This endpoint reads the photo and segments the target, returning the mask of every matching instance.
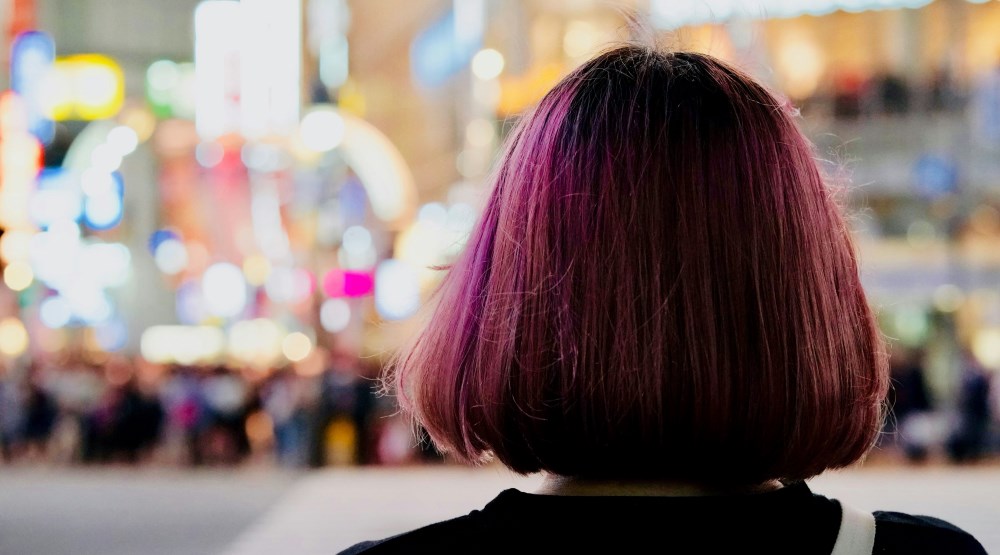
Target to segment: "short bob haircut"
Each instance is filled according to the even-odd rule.
[[[815,160],[812,147],[795,124],[795,110],[748,75],[709,55],[621,45],[592,59],[563,79],[519,122],[494,170],[491,195],[465,250],[445,278],[424,329],[394,363],[395,386],[403,409],[425,427],[438,447],[469,463],[495,457],[514,471],[599,479],[640,479],[743,484],[802,479],[858,461],[871,448],[880,427],[888,379],[884,345],[861,285],[849,230]]]

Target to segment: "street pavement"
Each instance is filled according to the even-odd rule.
[[[188,472],[178,470],[113,468],[99,469],[25,469],[0,466],[0,555],[210,555],[221,552],[242,532],[277,502],[302,477],[270,471],[228,471],[220,470]]]
[[[363,469],[331,469],[297,474],[253,469],[190,471],[111,469],[98,470],[26,470],[0,467],[0,555],[160,555],[331,555],[361,540],[385,537],[481,507],[503,489],[514,486],[531,492],[540,485],[540,477],[519,477],[497,467],[474,470],[445,466]],[[827,474],[810,482],[813,489],[866,510],[897,510],[941,517],[975,534],[990,552],[1000,553],[1000,467],[949,468],[945,467],[913,468],[877,467]]]

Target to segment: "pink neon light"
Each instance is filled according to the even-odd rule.
[[[339,269],[333,269],[326,274],[323,281],[324,292],[330,297],[359,297],[373,294],[374,289],[374,277],[373,273],[365,271],[347,271]]]

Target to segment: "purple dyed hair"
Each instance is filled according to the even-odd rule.
[[[869,450],[879,429],[888,380],[883,344],[863,291],[848,229],[818,170],[811,146],[794,123],[792,109],[747,75],[708,55],[624,45],[599,55],[563,79],[516,128],[496,169],[491,196],[465,251],[443,281],[437,305],[422,332],[393,365],[400,404],[424,426],[439,447],[468,462],[493,456],[518,473],[546,471],[565,476],[755,483],[771,479],[801,479],[858,461]]]

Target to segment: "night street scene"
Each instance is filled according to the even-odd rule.
[[[0,0],[0,555],[211,555],[449,553],[626,553],[1000,554],[1000,0]]]

